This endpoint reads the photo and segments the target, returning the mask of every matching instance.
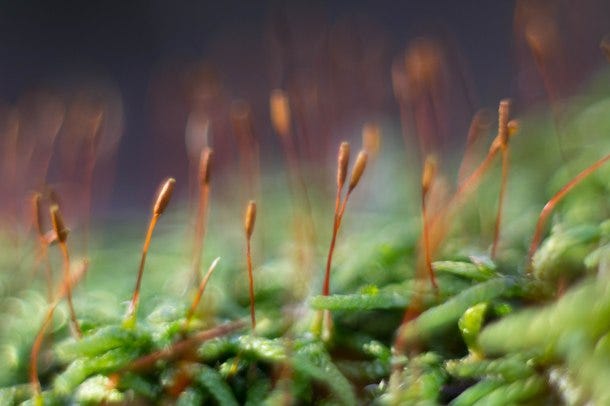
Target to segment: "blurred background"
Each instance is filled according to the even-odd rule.
[[[185,198],[192,187],[201,146],[208,144],[215,148],[217,173],[237,171],[239,161],[247,167],[248,151],[256,150],[256,161],[265,166],[283,165],[281,142],[273,130],[269,115],[269,96],[272,89],[282,88],[289,97],[297,156],[303,165],[325,163],[332,167],[337,143],[344,139],[359,140],[363,124],[372,123],[381,128],[385,142],[412,140],[424,152],[462,151],[472,116],[483,107],[494,111],[500,98],[513,97],[517,111],[539,104],[556,107],[605,62],[599,50],[600,39],[610,30],[610,3],[604,0],[562,1],[480,1],[458,2],[449,0],[369,1],[121,1],[87,2],[27,0],[0,4],[0,130],[2,153],[2,208],[4,217],[17,214],[28,192],[51,184],[67,202],[78,202],[81,211],[142,207],[148,203],[153,190],[164,176],[177,177],[179,194]]]

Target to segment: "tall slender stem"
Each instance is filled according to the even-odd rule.
[[[257,207],[255,201],[250,201],[247,206],[244,224],[244,228],[246,236],[246,251],[247,267],[249,284],[250,309],[252,329],[256,329],[255,307],[254,282],[252,266],[251,247],[251,238],[253,233],[256,220]]]
[[[424,257],[426,269],[432,285],[435,290],[438,291],[438,286],[432,265],[431,251],[429,238],[428,219],[427,211],[426,196],[422,193],[422,225],[423,243]]]
[[[48,310],[43,321],[43,323],[34,341],[31,352],[29,377],[35,397],[39,397],[41,393],[41,387],[38,375],[38,358],[45,334],[48,327],[52,320],[54,312],[58,304],[57,299]]]
[[[165,210],[171,199],[175,185],[175,179],[171,178],[167,178],[159,190],[152,212],[152,216],[148,228],[143,246],[140,264],[133,296],[123,323],[126,328],[131,328],[135,325],[136,319],[137,308],[139,301],[141,283],[147,254],[155,226],[159,217]]]
[[[347,193],[344,199],[342,204],[340,204],[340,190],[338,190],[337,196],[335,216],[334,215],[333,230],[330,245],[327,257],[324,282],[322,293],[322,295],[326,296],[330,294],[330,274],[332,263],[332,259],[336,243],[336,239],[340,228],[342,219],[351,191]]]
[[[159,215],[155,213],[152,216],[149,224],[144,243],[137,277],[132,299],[130,303],[126,318],[126,322],[130,324],[134,323],[139,302],[141,284],[146,258],[153,232],[157,222]]]
[[[582,171],[572,179],[565,185],[546,203],[541,212],[537,221],[533,238],[528,252],[527,267],[527,272],[531,274],[532,268],[532,262],[533,256],[536,251],[541,240],[544,227],[548,218],[556,206],[571,190],[603,165],[610,160],[610,153]]]
[[[74,308],[72,300],[72,290],[70,280],[71,280],[70,269],[70,260],[67,245],[64,241],[60,241],[59,244],[62,253],[64,265],[64,279],[66,282],[66,296],[68,304],[71,322],[74,330],[78,338],[82,338],[82,332],[79,325]]]
[[[338,159],[337,182],[337,196],[335,204],[335,214],[333,224],[333,231],[327,259],[322,295],[327,296],[330,294],[330,273],[337,235],[339,230],[344,212],[352,192],[357,185],[364,171],[367,161],[367,151],[361,150],[358,155],[352,170],[346,194],[342,204],[340,206],[340,194],[347,176],[347,169],[349,158],[349,144],[345,142],[340,145]],[[332,320],[330,311],[326,310],[323,312],[318,312],[313,325],[313,330],[317,335],[321,332],[323,341],[330,339],[332,324]]]
[[[243,320],[237,320],[237,321],[226,323],[210,329],[199,332],[191,337],[179,341],[166,348],[160,350],[143,356],[133,361],[129,364],[121,369],[120,372],[137,371],[143,371],[154,366],[158,361],[175,358],[184,353],[193,350],[193,348],[205,341],[224,336],[234,332],[243,328],[245,324]]]
[[[195,241],[195,252],[193,264],[193,280],[200,284],[200,275],[199,271],[201,264],[201,258],[203,250],[203,247],[206,230],[206,221],[209,196],[209,184],[201,185],[198,208]]]
[[[46,331],[52,320],[54,312],[60,301],[77,281],[86,273],[88,266],[88,262],[84,261],[83,267],[68,279],[64,279],[58,292],[55,300],[51,303],[43,320],[43,324],[37,334],[32,347],[30,359],[30,367],[29,376],[34,396],[39,398],[41,393],[41,387],[38,375],[38,359]]]
[[[466,145],[458,171],[458,184],[461,184],[466,176],[466,173],[472,168],[476,144],[489,125],[489,123],[485,111],[480,111],[476,113],[471,122],[467,137]]]
[[[204,277],[201,281],[199,285],[197,293],[195,297],[187,314],[183,329],[183,331],[187,331],[191,320],[195,312],[203,294],[207,285],[207,283],[217,264],[221,257],[217,257],[212,263],[209,268]]]
[[[504,203],[508,176],[509,164],[509,153],[508,144],[502,148],[502,176],[499,194],[498,203],[498,208],[497,212],[495,225],[494,230],[494,237],[492,246],[491,251],[491,259],[495,259],[500,235],[500,230],[502,218],[503,206]]]
[[[254,283],[252,267],[251,248],[251,244],[250,237],[247,238],[246,249],[247,262],[249,285],[250,309],[251,323],[253,331],[256,327],[255,306],[254,287]]]
[[[48,244],[43,236],[39,236],[39,246],[36,261],[36,267],[34,271],[34,275],[36,275],[41,264],[44,268],[45,278],[45,282],[47,290],[47,300],[50,304],[53,300],[53,280],[51,264],[48,254]]]
[[[492,145],[486,157],[470,176],[463,181],[446,205],[432,217],[428,220],[429,230],[434,230],[439,224],[439,222],[443,223],[447,220],[458,205],[478,184],[482,180],[483,176],[489,169],[497,153],[499,148]],[[438,245],[438,241],[431,242],[430,240],[429,245],[431,252],[433,247]]]

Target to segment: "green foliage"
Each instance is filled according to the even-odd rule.
[[[476,404],[479,400],[484,399],[488,395],[494,391],[502,386],[502,382],[495,380],[480,380],[479,382],[462,392],[459,396],[452,400],[451,405],[454,406],[467,406]]]
[[[397,309],[405,308],[414,292],[414,288],[410,285],[401,284],[397,286],[388,286],[381,290],[376,289],[369,293],[339,295],[325,296],[315,296],[310,300],[310,304],[313,309],[320,310],[329,310],[358,311],[378,309]]]
[[[458,326],[462,334],[463,339],[471,354],[476,357],[480,356],[480,349],[477,343],[477,339],[488,307],[488,303],[480,303],[467,309],[458,321]]]
[[[582,225],[565,230],[559,226],[554,227],[550,235],[535,254],[533,258],[533,263],[534,275],[540,279],[556,281],[560,277],[567,278],[574,278],[575,274],[583,271],[583,261],[586,256],[592,249],[599,240],[600,232],[599,227],[591,225]]]
[[[497,387],[487,394],[481,397],[474,405],[495,405],[499,406],[509,404],[521,404],[527,401],[532,401],[532,399],[544,392],[546,386],[544,380],[539,377],[535,376],[530,378],[513,382]]]
[[[509,382],[531,376],[535,373],[530,357],[521,353],[516,354],[496,359],[475,359],[469,358],[462,360],[451,360],[446,363],[445,368],[449,374],[457,378],[463,379],[468,378],[480,378],[485,377],[498,380],[501,379]]]
[[[455,325],[465,311],[470,307],[482,302],[486,302],[501,297],[510,297],[518,294],[519,286],[518,281],[511,277],[502,277],[483,282],[475,285],[461,292],[442,303],[425,311],[413,321],[404,326],[402,334],[404,339],[408,341],[429,339],[433,336],[441,333],[450,327]]]
[[[217,370],[204,365],[201,365],[198,372],[196,372],[196,381],[209,392],[213,399],[217,401],[220,406],[230,406],[239,405],[233,394],[231,389]]]
[[[476,264],[468,262],[458,261],[437,261],[432,264],[434,271],[441,274],[446,273],[452,274],[457,276],[476,281],[484,281],[496,276],[496,272],[490,267],[484,264]]]
[[[394,373],[391,378],[391,388],[387,394],[382,397],[382,401],[387,404],[409,404],[430,405],[437,404],[440,395],[441,389],[446,379],[446,374],[443,369],[441,363],[442,359],[438,354],[432,353],[424,353],[408,361],[402,371]]]
[[[295,371],[296,377],[300,377],[307,381],[314,381],[327,387],[337,401],[345,405],[352,405],[356,403],[356,399],[354,390],[351,384],[341,373],[337,367],[336,367],[320,342],[307,342],[302,345],[297,347],[293,359],[292,366]]]

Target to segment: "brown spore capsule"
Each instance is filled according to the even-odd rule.
[[[256,214],[257,210],[255,201],[249,201],[246,212],[244,224],[246,235],[249,239],[251,237],[254,229],[256,218]]]
[[[58,206],[56,205],[51,205],[50,211],[53,227],[57,237],[57,240],[61,243],[65,243],[68,237],[69,231],[66,227],[62,216]]]
[[[427,195],[436,175],[437,169],[437,158],[433,155],[429,155],[426,159],[424,163],[424,167],[422,175],[422,193],[424,197]]]
[[[35,228],[38,235],[42,237],[44,234],[42,222],[42,214],[41,199],[42,197],[40,193],[33,193],[31,202],[32,206],[32,222]]]
[[[284,137],[288,136],[290,132],[290,127],[291,113],[288,96],[284,90],[276,89],[271,92],[270,99],[270,114],[273,127],[277,134]]]
[[[211,172],[213,159],[213,151],[210,147],[206,147],[202,150],[200,158],[199,175],[199,180],[201,185],[208,185],[210,181]]]
[[[349,161],[350,150],[350,146],[348,142],[342,142],[339,149],[337,161],[338,166],[337,167],[337,182],[338,190],[342,188],[346,180]]]
[[[175,184],[175,179],[169,177],[164,183],[161,188],[158,194],[153,210],[154,215],[158,216],[162,214],[166,208],[170,201],[172,196]]]
[[[500,101],[498,112],[498,136],[504,146],[508,143],[509,135],[509,130],[508,126],[510,110],[510,103],[511,103],[509,99],[505,99]]]
[[[379,152],[381,140],[381,132],[380,128],[377,124],[373,123],[366,123],[363,127],[362,135],[362,139],[363,149],[373,157],[375,157]]]
[[[365,169],[368,155],[365,150],[361,150],[358,155],[351,174],[348,190],[348,193],[352,191],[357,185]]]
[[[512,119],[514,120],[510,120],[507,125],[508,130],[508,134],[509,138],[515,135],[519,132],[520,128],[520,123],[518,120]]]

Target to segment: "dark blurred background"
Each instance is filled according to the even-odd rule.
[[[598,49],[600,39],[610,28],[610,3],[606,0],[568,1],[456,1],[452,0],[286,1],[36,1],[26,0],[0,3],[0,98],[9,106],[19,104],[24,95],[44,89],[61,95],[64,100],[98,97],[113,107],[104,119],[112,120],[115,132],[122,134],[113,168],[112,204],[120,207],[141,203],[164,175],[186,180],[189,166],[184,136],[190,114],[201,111],[210,121],[210,137],[221,158],[230,159],[232,132],[228,117],[236,99],[249,103],[254,131],[264,157],[273,157],[280,147],[269,122],[269,92],[276,87],[285,88],[298,108],[295,117],[299,131],[317,133],[322,140],[323,158],[345,133],[359,128],[368,120],[399,122],[399,109],[392,81],[392,65],[413,40],[422,37],[434,39],[443,53],[443,74],[452,89],[447,99],[456,110],[451,133],[463,139],[472,115],[481,107],[495,108],[500,97],[516,98],[519,108],[548,99],[549,95],[523,33],[524,22],[532,15],[542,22],[532,38],[546,40],[556,34],[562,39],[550,38],[550,44],[561,43],[562,55],[555,51],[551,58],[562,58],[562,70],[550,72],[556,97],[564,97],[604,61]],[[299,153],[314,160],[316,156],[304,146]],[[51,164],[49,180],[61,172]],[[553,23],[545,28],[546,17]]]

